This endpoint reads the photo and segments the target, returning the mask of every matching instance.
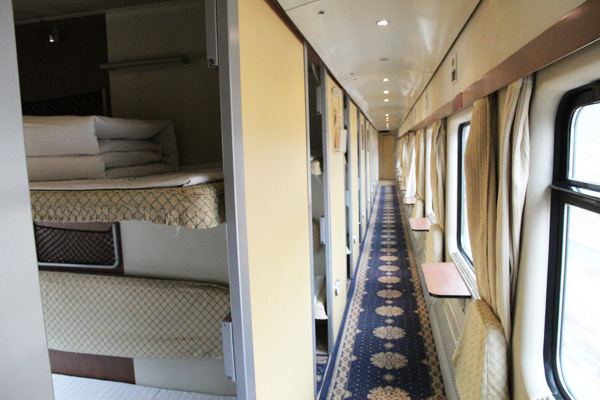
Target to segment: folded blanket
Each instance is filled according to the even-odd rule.
[[[100,155],[90,155],[88,156],[69,156],[47,157],[27,157],[27,166],[30,181],[49,181],[66,180],[89,179],[101,179],[105,178],[105,164]]]
[[[100,153],[119,152],[142,151],[150,151],[161,155],[162,150],[161,146],[157,144],[151,142],[147,140],[127,140],[121,139],[117,140],[107,139],[99,139],[99,145]]]
[[[101,154],[101,157],[104,162],[107,169],[144,165],[161,161],[161,155],[159,154],[147,151],[130,151],[128,152],[110,152]]]
[[[165,164],[155,163],[144,165],[119,168],[110,168],[106,169],[105,173],[107,178],[113,179],[118,178],[135,177],[165,173],[174,171],[171,167]]]
[[[165,129],[170,123],[170,121],[162,121],[138,120],[106,117],[100,116],[95,116],[95,126],[96,134],[99,139],[149,139],[155,136]]]
[[[24,121],[25,139],[30,181],[53,181],[133,177],[170,172],[179,170],[177,148],[173,123],[169,121],[134,120],[96,116],[81,117],[72,116],[39,117],[25,116]]]
[[[100,154],[99,146],[95,131],[94,121],[94,117],[60,116],[49,117],[23,116],[25,147],[27,156],[50,156],[73,155],[91,155]]]

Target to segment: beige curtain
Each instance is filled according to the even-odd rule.
[[[402,159],[403,159],[404,143],[405,141],[403,137],[401,137],[397,139],[396,155],[396,166],[397,176],[398,178],[402,177],[403,180],[404,174]]]
[[[491,100],[489,96],[475,102],[472,116],[470,132],[465,151],[465,177],[468,212],[468,224],[473,256],[473,261],[479,294],[481,298],[488,303],[496,315],[498,308],[496,304],[499,298],[497,291],[495,258],[496,243],[497,171],[496,162],[497,122],[495,105],[491,105]]]
[[[529,76],[511,84],[508,88],[504,110],[506,116],[504,133],[501,138],[499,168],[499,184],[497,210],[497,224],[496,264],[498,272],[497,283],[497,292],[502,296],[496,303],[496,311],[504,328],[507,341],[511,336],[511,327],[512,301],[514,297],[519,260],[522,216],[529,173],[529,126],[528,113],[533,85],[533,76]]]
[[[415,151],[414,149],[415,157],[415,164],[416,182],[415,191],[416,197],[424,201],[425,199],[425,133],[425,129],[419,129],[415,136]]]
[[[529,172],[529,138],[528,115],[533,82],[533,78],[529,76],[509,85],[503,110],[506,117],[500,137],[496,132],[496,108],[489,96],[475,103],[465,155],[465,172],[469,229],[478,291],[482,301],[474,302],[471,308],[477,304],[480,315],[469,310],[454,356],[458,390],[462,400],[488,398],[508,399],[509,344],[511,337],[511,322],[512,304],[519,261],[521,223]],[[482,354],[480,366],[473,358],[472,354]],[[493,365],[485,364],[485,359],[499,361]],[[482,324],[473,323],[477,318],[487,321]],[[498,338],[496,324],[502,334]],[[489,307],[490,312],[486,314],[485,307]]]
[[[433,124],[433,131],[431,152],[430,161],[430,173],[432,196],[432,203],[436,221],[443,231],[445,228],[445,191],[446,169],[446,140],[445,121],[438,121]]]
[[[407,160],[408,170],[406,184],[406,188],[405,197],[416,197],[416,184],[417,180],[416,169],[416,159],[415,154],[416,136],[415,134],[411,134],[408,139],[407,154]]]

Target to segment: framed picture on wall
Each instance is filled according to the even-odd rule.
[[[343,128],[343,121],[342,98],[342,94],[340,90],[336,87],[332,88],[333,104],[333,151],[338,153],[345,152],[346,148],[346,138],[344,137],[345,131]]]

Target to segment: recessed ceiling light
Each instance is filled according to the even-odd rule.
[[[384,98],[384,102],[389,102],[389,99],[386,98],[385,100]]]
[[[381,21],[377,21],[377,25],[380,26],[384,26],[388,25],[388,21],[386,20],[379,20]]]
[[[389,117],[389,114],[385,114],[386,117]]]
[[[383,78],[383,82],[388,82],[389,80],[389,78]]]
[[[379,60],[384,62],[389,60],[389,58],[382,58]]]
[[[383,92],[384,94],[388,94],[389,92],[389,90],[384,90]]]

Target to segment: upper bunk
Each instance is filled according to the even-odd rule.
[[[224,202],[224,189],[222,169],[218,163],[210,163],[193,166],[180,166],[173,122],[115,118],[91,114],[98,111],[106,112],[105,107],[83,107],[91,95],[86,94],[35,104],[23,104],[24,112],[39,112],[45,116],[23,116],[33,220],[48,222],[94,222],[141,221],[172,226],[200,229],[216,227],[225,221]],[[85,116],[61,115],[76,109]]]

